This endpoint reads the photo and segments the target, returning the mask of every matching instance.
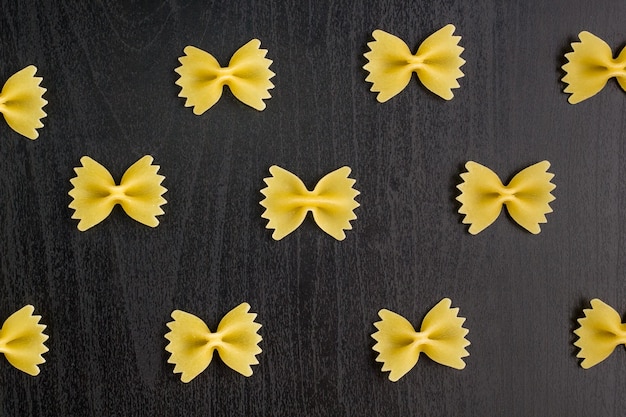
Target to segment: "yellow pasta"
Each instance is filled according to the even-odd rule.
[[[164,337],[170,342],[164,349],[171,354],[168,363],[175,364],[174,373],[181,373],[181,382],[188,383],[206,369],[212,360],[213,353],[216,349],[222,361],[233,370],[247,377],[251,376],[253,372],[251,366],[259,363],[256,357],[262,351],[258,345],[263,339],[257,332],[262,326],[254,321],[257,315],[249,312],[250,304],[242,303],[226,314],[219,323],[216,332],[212,333],[201,319],[189,313],[179,310],[173,311],[171,316],[175,320],[166,324],[170,330]]]
[[[46,117],[43,107],[49,102],[42,98],[47,89],[40,87],[42,77],[34,77],[37,69],[34,65],[30,65],[11,76],[4,85],[0,94],[0,113],[2,113],[8,125],[15,131],[21,135],[33,140],[38,138],[39,134],[36,129],[43,127],[42,118]]]
[[[228,67],[221,67],[217,60],[210,54],[196,47],[188,46],[184,49],[185,56],[178,59],[182,65],[174,70],[181,76],[175,83],[181,87],[179,97],[186,98],[185,107],[193,107],[194,114],[199,115],[207,111],[220,99],[225,85],[229,87],[234,96],[243,103],[259,111],[263,110],[267,107],[263,100],[271,98],[269,90],[275,87],[270,80],[275,74],[269,68],[272,61],[266,58],[267,50],[261,48],[259,39],[253,39],[241,47],[231,58]]]
[[[72,219],[79,219],[78,230],[84,231],[96,225],[108,217],[115,205],[120,204],[126,213],[135,220],[150,227],[156,227],[159,223],[156,217],[165,213],[160,207],[167,202],[162,196],[167,190],[160,184],[165,177],[157,174],[159,165],[152,165],[153,158],[147,154],[126,170],[118,186],[106,168],[88,156],[81,157],[82,166],[74,169],[77,176],[70,180],[74,188],[69,193],[73,200],[68,207],[75,210]]]
[[[564,91],[571,94],[568,100],[571,104],[577,104],[595,95],[602,90],[610,78],[615,77],[621,88],[626,92],[626,48],[623,49],[615,60],[611,49],[607,43],[590,32],[584,31],[579,33],[580,42],[575,42],[571,44],[573,51],[564,55],[568,62],[561,68],[567,73],[561,80],[568,85]]]
[[[406,43],[398,37],[380,30],[375,30],[372,35],[375,41],[367,43],[371,50],[363,55],[369,61],[363,68],[370,73],[365,80],[372,83],[371,91],[378,93],[377,98],[378,102],[385,102],[400,93],[409,83],[413,72],[417,74],[418,78],[427,89],[446,100],[451,100],[454,96],[451,90],[460,86],[457,79],[464,76],[460,68],[465,62],[460,56],[464,49],[457,44],[462,37],[453,35],[455,29],[454,25],[449,24],[428,37],[419,47],[416,54],[412,54]]]
[[[550,181],[555,175],[547,171],[551,164],[547,161],[543,161],[526,168],[515,175],[508,185],[504,186],[498,176],[488,168],[470,160],[466,165],[467,172],[460,175],[464,182],[456,187],[462,192],[456,199],[463,204],[458,212],[465,215],[463,223],[470,224],[469,230],[470,234],[477,234],[493,223],[499,215],[504,204],[512,218],[521,226],[533,234],[541,233],[539,223],[546,223],[545,214],[552,212],[549,203],[555,199],[551,192],[556,186]]]
[[[610,306],[597,298],[591,301],[591,309],[584,309],[585,318],[577,319],[580,327],[573,332],[580,338],[573,344],[581,349],[576,357],[583,359],[580,365],[582,368],[587,369],[596,365],[606,359],[615,349],[618,345],[626,345],[626,324],[622,324],[619,314]]]
[[[410,322],[400,315],[385,309],[379,311],[380,320],[373,325],[379,330],[371,336],[377,343],[373,346],[373,350],[379,353],[375,361],[383,363],[382,372],[390,371],[389,378],[392,382],[396,382],[413,368],[417,364],[420,353],[424,353],[434,361],[443,365],[457,369],[464,369],[466,365],[462,358],[470,355],[465,348],[471,343],[465,338],[469,331],[462,326],[466,318],[458,317],[459,308],[451,308],[451,299],[444,298],[428,312],[424,318],[419,332],[416,332]]]
[[[295,230],[304,220],[308,212],[311,212],[315,221],[322,230],[336,239],[341,240],[345,239],[344,230],[352,229],[350,221],[357,218],[353,210],[360,206],[354,199],[360,193],[353,188],[355,180],[347,177],[351,171],[349,167],[342,167],[326,175],[318,182],[313,191],[309,191],[298,177],[286,170],[278,166],[272,166],[269,170],[272,176],[263,180],[268,186],[260,191],[266,198],[259,203],[266,209],[261,217],[269,220],[266,228],[274,230],[272,237],[276,240],[280,240]]]
[[[4,354],[7,360],[16,368],[30,375],[35,376],[41,372],[38,366],[46,361],[41,355],[49,350],[43,343],[49,338],[43,332],[46,326],[39,323],[41,316],[33,315],[35,308],[31,305],[27,305],[10,316],[4,322],[0,332],[0,352]]]

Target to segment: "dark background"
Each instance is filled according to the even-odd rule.
[[[624,1],[547,0],[401,1],[307,1],[26,2],[0,1],[0,81],[30,64],[36,64],[49,102],[39,140],[30,142],[0,122],[0,320],[28,303],[34,304],[50,336],[41,375],[32,378],[0,359],[0,416],[621,416],[626,406],[626,353],[622,348],[590,371],[580,368],[572,332],[590,299],[599,297],[622,313],[626,311],[624,123],[626,96],[613,79],[600,94],[578,105],[568,105],[560,67],[582,29],[597,34],[617,52],[626,42]],[[403,38],[414,52],[421,41],[449,22],[462,37],[465,76],[450,103],[431,94],[415,78],[403,92],[385,104],[377,103],[362,68],[372,30],[379,28]],[[556,199],[539,236],[526,232],[504,214],[484,232],[471,237],[457,212],[456,189],[465,162],[472,159],[491,168],[507,181],[522,168],[547,158],[552,164]],[[260,191],[273,163],[292,171],[312,187],[323,175],[345,164],[352,168],[361,205],[344,242],[337,242],[309,220],[282,241],[273,241],[262,215]],[[230,370],[218,358],[190,384],[182,384],[167,360],[165,333],[172,309],[181,309],[199,315],[213,330],[226,312],[247,300],[263,325],[260,362],[249,379]],[[165,178],[167,206],[156,230],[140,225],[117,208],[107,220],[86,232],[79,232],[68,208],[73,169],[86,154],[105,165],[118,181],[125,169],[145,154],[153,155]],[[470,355],[462,372],[441,366],[422,356],[417,366],[396,384],[389,381],[371,348],[379,308],[392,309],[418,325],[426,312],[442,298],[449,296],[467,322]],[[183,105],[174,71],[186,44],[205,49],[225,65],[234,51],[252,38],[260,38],[276,74],[267,109],[261,113],[240,103],[227,91],[215,107],[199,117]]]

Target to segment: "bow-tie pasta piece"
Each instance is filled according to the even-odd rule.
[[[49,338],[43,332],[46,326],[38,323],[42,316],[33,316],[34,308],[31,304],[26,306],[9,316],[4,323],[0,331],[0,350],[14,367],[30,375],[35,376],[39,374],[40,370],[37,365],[44,363],[45,359],[41,355],[49,350],[43,343]]]
[[[464,369],[466,365],[462,358],[470,355],[465,348],[471,343],[465,338],[469,331],[462,326],[466,319],[458,316],[459,308],[451,308],[451,299],[444,298],[426,314],[418,333],[410,322],[400,315],[384,308],[377,313],[382,320],[373,324],[379,330],[370,336],[378,342],[373,346],[373,350],[379,353],[375,361],[383,363],[382,372],[390,371],[389,378],[392,382],[396,382],[417,364],[420,353],[424,353],[434,361],[443,365],[457,369]]]
[[[508,185],[504,186],[498,176],[488,168],[470,160],[466,165],[467,172],[460,175],[464,182],[456,187],[462,192],[456,199],[462,204],[458,212],[465,215],[462,223],[470,225],[469,232],[474,235],[479,233],[493,223],[499,215],[504,204],[512,218],[521,226],[533,234],[537,234],[541,232],[539,224],[547,222],[545,214],[553,212],[549,204],[555,197],[550,193],[556,186],[550,181],[555,175],[546,171],[551,167],[549,161],[543,161],[526,168],[515,175]]]
[[[216,332],[212,333],[201,319],[189,313],[178,310],[173,311],[171,317],[175,320],[166,324],[170,330],[165,336],[169,343],[164,350],[172,354],[167,362],[175,365],[174,373],[181,373],[181,382],[188,383],[207,368],[211,361],[216,349],[222,361],[233,370],[247,377],[251,376],[253,372],[251,366],[259,363],[256,356],[262,352],[258,344],[263,340],[258,332],[262,325],[254,321],[257,315],[249,312],[250,304],[242,303],[226,314],[219,323]]]
[[[305,218],[308,212],[312,212],[313,217],[318,226],[325,232],[340,241],[345,239],[344,230],[352,229],[350,221],[356,219],[354,211],[359,205],[354,198],[361,193],[353,188],[356,181],[348,177],[351,171],[349,167],[342,167],[326,175],[318,182],[313,191],[309,191],[298,177],[286,170],[278,166],[272,166],[269,170],[272,176],[263,180],[268,186],[260,191],[266,198],[259,203],[266,209],[261,217],[270,220],[265,228],[274,229],[272,239],[280,240],[298,228]]]
[[[622,89],[626,92],[626,48],[622,49],[617,58],[613,60],[613,54],[608,44],[598,37],[589,32],[584,31],[579,33],[580,42],[575,42],[571,44],[573,51],[564,55],[568,62],[561,68],[567,73],[561,80],[568,85],[564,91],[572,95],[567,100],[572,104],[576,104],[593,96],[602,90],[610,78],[615,77]]]
[[[367,43],[371,50],[363,55],[369,61],[363,68],[370,73],[365,80],[372,83],[371,92],[378,92],[377,99],[380,103],[385,102],[401,92],[409,83],[414,71],[423,85],[430,91],[446,100],[451,100],[453,96],[452,89],[461,87],[456,79],[465,76],[459,68],[466,62],[460,56],[464,48],[458,45],[461,36],[453,36],[455,28],[452,24],[448,24],[428,37],[419,47],[416,54],[412,54],[406,43],[398,37],[380,30],[375,30],[372,35],[375,41]]]
[[[253,39],[236,51],[231,58],[228,66],[223,68],[212,55],[196,47],[188,46],[184,49],[185,56],[179,58],[181,66],[174,70],[181,76],[175,83],[181,87],[179,97],[186,98],[185,107],[193,107],[194,114],[201,115],[209,109],[220,99],[224,85],[228,86],[235,97],[245,104],[261,112],[267,107],[263,100],[271,98],[269,90],[275,87],[270,80],[275,75],[269,68],[273,60],[265,58],[268,50],[260,49],[260,43],[259,39]]]
[[[607,358],[615,349],[619,345],[626,345],[626,324],[622,323],[619,314],[610,306],[598,299],[593,299],[591,302],[591,309],[584,309],[585,318],[577,319],[580,327],[573,332],[580,338],[573,344],[581,349],[577,357],[583,359],[580,365],[582,368],[587,369],[598,364]]]
[[[42,118],[46,117],[43,107],[49,102],[42,98],[47,89],[40,87],[42,77],[34,77],[37,69],[34,65],[30,65],[11,76],[4,85],[0,94],[0,113],[2,113],[8,125],[15,131],[21,135],[33,140],[38,138],[39,134],[36,129],[43,127]]]
[[[82,166],[74,169],[77,176],[70,181],[74,187],[69,193],[73,200],[68,207],[75,210],[72,219],[79,219],[78,230],[84,231],[96,225],[108,217],[115,205],[120,204],[125,212],[136,221],[151,227],[155,227],[160,223],[156,217],[165,213],[160,207],[167,201],[161,196],[168,190],[160,185],[165,177],[157,174],[160,167],[152,164],[153,160],[152,156],[146,155],[133,164],[124,174],[119,185],[116,185],[114,179],[106,168],[88,156],[81,157]]]

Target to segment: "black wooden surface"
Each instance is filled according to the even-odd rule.
[[[612,80],[599,95],[573,107],[567,103],[560,67],[579,31],[590,30],[618,50],[626,41],[624,1],[553,0],[395,1],[306,1],[26,2],[0,1],[0,80],[33,63],[44,78],[47,117],[38,141],[25,140],[0,121],[0,319],[31,302],[47,327],[49,352],[37,378],[19,372],[0,357],[0,416],[622,416],[626,405],[626,352],[621,348],[594,369],[581,370],[571,332],[590,299],[598,296],[621,312],[626,311],[624,122],[626,95]],[[414,50],[425,37],[448,23],[456,24],[467,63],[454,99],[448,103],[428,92],[414,79],[402,93],[385,104],[377,103],[362,68],[372,30],[379,28],[402,37]],[[540,235],[534,236],[517,226],[504,214],[479,236],[470,236],[457,211],[455,187],[466,160],[481,162],[507,180],[520,169],[546,158],[553,164],[556,200]],[[352,168],[361,205],[345,241],[337,242],[308,221],[281,242],[272,241],[262,213],[260,188],[273,163],[294,172],[311,187],[323,175],[345,164]],[[171,311],[179,308],[199,315],[213,329],[226,312],[247,300],[263,325],[260,362],[249,379],[229,370],[218,358],[190,384],[182,384],[167,361],[164,336]],[[86,154],[105,165],[118,180],[126,168],[146,153],[153,155],[165,178],[167,206],[156,230],[138,224],[117,208],[101,225],[81,234],[68,207],[73,169]],[[466,320],[471,345],[465,371],[446,368],[423,356],[416,367],[397,383],[389,382],[371,348],[379,308],[392,309],[418,325],[425,313],[443,297],[450,297]],[[273,63],[275,89],[263,113],[239,103],[228,91],[208,113],[196,117],[177,95],[175,68],[186,44],[206,49],[224,65],[236,48],[258,37]]]

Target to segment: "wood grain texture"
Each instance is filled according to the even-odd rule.
[[[357,2],[347,1],[145,1],[29,2],[0,0],[0,81],[31,63],[44,78],[47,117],[38,141],[24,140],[0,122],[0,318],[31,302],[48,326],[50,352],[38,378],[27,377],[0,359],[0,416],[520,416],[621,416],[626,406],[626,354],[621,348],[598,367],[585,371],[579,367],[571,333],[591,298],[598,297],[626,312],[625,147],[626,94],[612,80],[598,96],[575,106],[569,105],[560,80],[564,54],[582,29],[597,34],[616,50],[626,42],[624,1],[553,0],[547,1],[442,0]],[[522,168],[544,159],[551,161],[556,183],[554,210],[538,237],[527,233],[504,216],[478,236],[470,236],[458,213],[456,186],[466,160],[479,161],[507,179]],[[400,36],[414,50],[424,38],[449,22],[462,37],[465,76],[452,101],[444,102],[413,80],[403,93],[380,105],[365,80],[363,55],[376,27]],[[345,241],[337,243],[309,221],[279,243],[272,240],[263,220],[260,189],[273,163],[298,174],[310,187],[323,175],[343,165],[351,166],[361,206]],[[247,300],[263,325],[260,362],[250,379],[234,373],[218,360],[190,384],[182,384],[167,361],[164,336],[171,311],[178,308],[202,316],[212,329],[228,310]],[[140,225],[116,209],[105,222],[84,233],[78,232],[69,205],[70,179],[83,154],[98,160],[119,179],[125,169],[146,153],[153,155],[165,178],[167,206],[156,230]],[[378,309],[387,308],[407,316],[415,325],[442,297],[450,297],[467,321],[470,357],[463,372],[443,367],[425,358],[398,383],[389,383],[371,349]],[[225,64],[236,48],[257,37],[273,62],[275,88],[264,112],[247,108],[227,91],[215,107],[199,118],[182,104],[174,70],[186,44],[205,49]]]

